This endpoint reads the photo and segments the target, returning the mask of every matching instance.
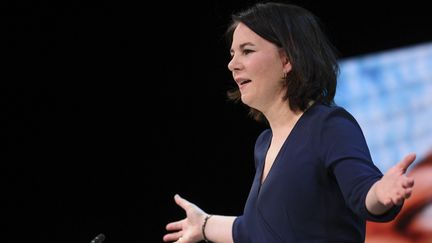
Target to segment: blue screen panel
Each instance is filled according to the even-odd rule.
[[[340,61],[341,72],[338,81],[338,85],[335,99],[336,103],[344,107],[353,114],[362,128],[369,146],[373,160],[381,170],[385,171],[399,161],[409,152],[417,152],[417,162],[432,150],[432,42],[413,46],[344,59]]]

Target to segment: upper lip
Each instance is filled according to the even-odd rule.
[[[251,80],[246,78],[240,77],[234,77],[235,82],[239,85],[240,85],[245,81]]]

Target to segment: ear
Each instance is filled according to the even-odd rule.
[[[283,67],[283,72],[286,73],[290,72],[292,68],[291,62],[290,61],[285,52],[281,51],[280,56],[281,54],[281,60]]]
[[[287,61],[284,65],[283,69],[285,73],[287,73],[291,71],[292,67],[291,63],[288,59]]]

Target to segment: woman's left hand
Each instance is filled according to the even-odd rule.
[[[414,184],[414,179],[405,175],[408,168],[414,161],[417,156],[413,153],[406,155],[398,164],[388,170],[381,179],[375,186],[375,192],[377,199],[380,203],[386,207],[391,207],[395,205],[401,205],[405,200],[411,196]]]

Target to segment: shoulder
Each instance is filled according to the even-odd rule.
[[[317,141],[321,144],[324,142],[330,142],[338,137],[339,138],[343,138],[352,139],[352,137],[357,137],[361,138],[364,136],[361,128],[359,124],[352,114],[344,108],[340,106],[334,105],[326,105],[318,103],[311,107],[305,112],[306,118],[304,122],[305,124],[304,126],[306,131]]]
[[[336,148],[347,151],[353,151],[352,148],[365,148],[365,152],[367,148],[366,140],[360,125],[351,113],[344,108],[336,105],[330,106],[321,105],[316,107],[316,112],[321,119],[315,123],[317,139],[318,139],[320,145],[324,144],[328,145],[327,149],[334,149]]]
[[[318,116],[324,116],[322,117],[337,115],[347,116],[352,117],[352,116],[344,107],[337,105],[328,105],[320,103],[316,103],[307,111],[309,111],[315,115]]]
[[[311,120],[322,122],[323,124],[335,122],[342,122],[344,121],[349,123],[353,123],[357,125],[357,122],[353,115],[343,107],[336,105],[327,105],[320,103],[318,103],[313,105],[310,109],[306,111],[308,118],[309,116]]]
[[[325,163],[327,168],[335,162],[338,161],[342,158],[361,158],[365,161],[371,161],[369,149],[361,127],[352,114],[342,107],[336,105],[328,106],[317,106],[316,112],[320,119],[311,130],[316,129],[314,134],[315,136],[315,148],[320,151],[320,156]]]

